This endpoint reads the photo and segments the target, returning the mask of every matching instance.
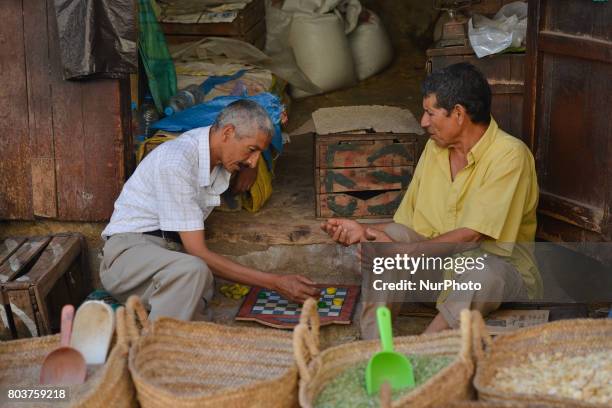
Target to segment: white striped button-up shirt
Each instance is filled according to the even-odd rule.
[[[228,188],[231,173],[220,165],[210,170],[209,127],[193,129],[170,141],[163,143],[145,157],[125,184],[119,197],[116,201],[110,222],[102,233],[103,238],[114,234],[129,232],[144,232],[157,230],[172,231],[192,231],[204,229],[204,222],[215,206],[220,205],[220,195]]]

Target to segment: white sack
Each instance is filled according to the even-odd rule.
[[[359,0],[285,0],[283,5],[282,10],[293,14],[323,15],[324,14],[334,12],[343,20],[345,34],[352,32],[358,24],[359,18],[362,8],[361,4]]]
[[[319,16],[296,14],[292,21],[289,40],[298,66],[314,85],[318,86],[323,92],[330,91],[354,84],[356,80],[353,61],[342,21],[336,14],[327,14]],[[307,96],[296,93],[295,97]]]
[[[393,56],[393,51],[390,40],[379,17],[368,9],[369,16],[368,20],[359,24],[355,30],[348,36],[350,48],[355,65],[356,75],[359,80],[365,79],[381,71],[391,63]]]
[[[266,16],[265,14],[266,26],[266,41],[265,50],[266,54],[271,55],[279,54],[289,48],[289,44],[288,40],[292,18],[292,13],[283,10],[280,5],[276,6],[272,5],[272,0],[265,0]]]

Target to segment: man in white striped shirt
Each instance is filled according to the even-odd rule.
[[[202,319],[205,305],[211,299],[213,291],[213,274],[232,281],[274,289],[291,300],[302,301],[311,296],[319,296],[312,280],[299,275],[276,275],[246,267],[208,249],[205,242],[205,220],[215,206],[220,205],[220,196],[228,187],[231,174],[245,167],[255,168],[263,150],[269,146],[274,129],[273,124],[264,108],[252,101],[240,100],[229,105],[221,112],[212,126],[194,129],[158,147],[143,160],[126,183],[118,199],[110,222],[101,235],[106,239],[100,270],[100,276],[105,289],[123,302],[132,294],[138,294],[150,311],[150,317],[168,316],[184,320]],[[178,251],[181,243],[185,252]]]

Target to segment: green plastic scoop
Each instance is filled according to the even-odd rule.
[[[374,355],[370,360],[367,366],[366,373],[366,387],[369,395],[378,393],[383,383],[388,382],[393,390],[397,390],[409,387],[414,387],[415,383],[412,365],[406,356],[393,351],[393,346],[391,320],[391,315],[390,310],[386,307],[379,307],[377,310],[377,319],[381,340],[382,350]]]

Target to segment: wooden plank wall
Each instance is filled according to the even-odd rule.
[[[524,122],[525,131],[534,146],[540,189],[538,235],[542,238],[555,241],[581,242],[588,241],[612,241],[612,219],[611,215],[612,195],[612,141],[612,120],[609,113],[612,93],[612,6],[609,2],[584,2],[577,0],[535,0],[529,3],[528,60]],[[608,263],[610,257],[600,254],[592,255]]]
[[[0,12],[5,22],[0,29],[0,89],[7,90],[8,98],[0,98],[0,175],[0,219],[32,219],[40,217],[62,220],[87,221],[103,221],[109,218],[125,177],[125,158],[129,148],[129,86],[127,80],[105,80],[67,81],[63,80],[56,18],[52,0],[40,1],[7,0],[0,3]]]
[[[53,133],[53,107],[51,101],[51,84],[49,80],[49,39],[46,29],[40,29],[47,26],[47,9],[46,2],[23,2],[23,15],[30,18],[23,18],[24,28],[24,49],[28,50],[25,61],[28,89],[28,113],[31,150],[32,208],[34,215],[53,218],[57,217],[56,184]]]
[[[24,49],[21,45],[24,41],[24,34],[22,14],[22,0],[2,0],[0,4],[0,12],[3,22],[0,31],[0,184],[0,213],[6,218],[31,218],[33,214],[31,203],[31,187],[29,161],[30,150],[28,124],[28,109],[26,79],[25,70],[25,56]]]

